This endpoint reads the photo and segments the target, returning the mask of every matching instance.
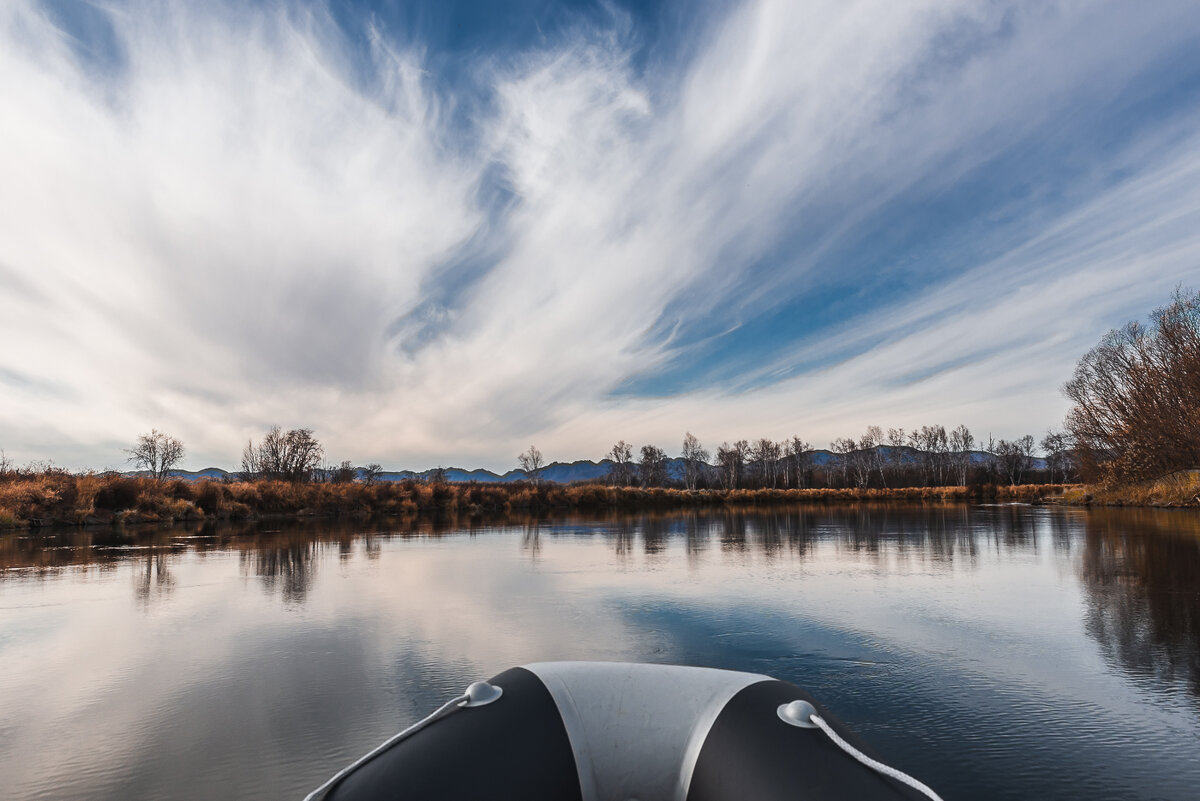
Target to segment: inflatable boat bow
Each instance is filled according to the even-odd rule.
[[[478,682],[423,720],[386,741],[315,790],[305,800],[354,801],[464,801],[472,799],[536,801],[781,801],[835,799],[941,799],[925,785],[871,757],[862,743],[800,687],[762,675],[703,668],[623,663],[562,662],[533,664],[504,671],[487,682]]]

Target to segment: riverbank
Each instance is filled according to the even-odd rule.
[[[1008,502],[1039,502],[1073,488],[1066,485],[995,485],[885,489],[822,489],[688,490],[669,488],[632,488],[597,485],[438,483],[416,481],[361,483],[214,482],[160,481],[116,475],[80,475],[49,473],[13,478],[0,484],[0,529],[164,523],[210,519],[235,520],[275,517],[364,517],[451,513],[462,515],[507,514],[516,511],[656,510],[727,505],[747,506],[814,503],[991,501]]]
[[[1175,473],[1152,481],[1116,486],[1092,485],[1081,485],[1067,488],[1060,497],[1052,498],[1053,502],[1068,505],[1089,505],[1129,507],[1200,508],[1200,470],[1188,470]]]

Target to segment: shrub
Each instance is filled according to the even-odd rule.
[[[137,479],[133,479],[116,476],[111,476],[106,478],[103,484],[96,492],[94,498],[94,508],[114,511],[134,508],[137,503],[141,490],[140,483]]]
[[[207,515],[217,515],[227,511],[230,505],[226,495],[225,487],[220,483],[212,481],[202,481],[196,489],[194,503]]]

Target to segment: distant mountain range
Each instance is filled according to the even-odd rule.
[[[467,469],[456,467],[446,467],[415,471],[407,470],[382,472],[377,479],[383,481],[399,481],[409,479],[427,480],[439,469],[443,471],[446,480],[457,483],[473,482],[488,483],[506,483],[530,480],[526,471],[516,469],[500,474],[484,469]],[[540,471],[539,478],[544,481],[565,484],[603,479],[612,472],[613,461],[604,459],[599,461],[584,460],[550,463]],[[177,470],[171,471],[171,476],[187,480],[223,480],[237,474],[214,466],[197,471]],[[821,448],[810,453],[811,464],[817,467],[835,463],[843,457]],[[682,480],[684,473],[684,459],[677,457],[668,460],[666,465],[668,478],[675,481]],[[985,451],[971,451],[972,461],[977,464],[983,463],[994,457]],[[902,461],[914,461],[921,452],[904,446],[900,457]],[[1045,470],[1046,462],[1041,458],[1033,458],[1033,470]],[[889,446],[880,446],[879,451],[888,456],[893,449]],[[125,475],[138,475],[134,470]]]

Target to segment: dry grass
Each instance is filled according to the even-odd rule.
[[[1091,505],[1155,507],[1200,507],[1200,470],[1187,470],[1178,472],[1150,481],[1121,485],[1090,485],[1073,488],[1064,493],[1062,500],[1066,503],[1080,505]]]
[[[551,510],[578,510],[592,512],[607,510],[652,510],[727,505],[766,505],[878,501],[933,502],[977,500],[1034,501],[1073,489],[1059,485],[994,486],[879,489],[706,490],[696,491],[665,488],[626,488],[601,485],[455,484],[409,481],[369,484],[301,484],[278,481],[240,482],[165,482],[107,474],[72,475],[58,470],[44,473],[0,476],[0,527],[190,521],[208,519],[246,519],[265,516],[363,518],[377,516],[410,516],[418,514],[492,515]]]

